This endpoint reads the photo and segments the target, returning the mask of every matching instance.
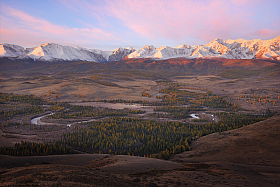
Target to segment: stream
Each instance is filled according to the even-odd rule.
[[[52,115],[55,113],[50,113],[52,114],[49,114],[38,117],[31,119],[31,124],[38,125],[55,125],[52,123],[41,122],[41,118]],[[72,124],[78,124],[85,123],[89,122],[96,121],[96,119],[91,119],[91,120],[76,122],[75,122],[71,124],[65,124],[69,127],[71,127]],[[64,124],[59,124],[62,125],[66,125]]]
[[[190,114],[191,117],[195,119],[201,119],[196,115],[198,114]]]
[[[194,119],[200,119],[200,117],[196,116],[199,114],[193,114],[195,113],[189,115]],[[215,118],[214,114],[211,114],[210,116],[213,121],[215,122],[219,121]],[[204,114],[206,113],[201,113]]]
[[[52,123],[41,122],[41,118],[51,115],[55,114],[53,113],[49,113],[51,114],[48,114],[38,117],[31,119],[31,124],[38,125],[55,125]],[[70,125],[77,124],[85,123],[95,121],[98,119],[90,119],[92,120],[83,121],[75,122],[71,124],[66,124],[69,128],[70,127],[72,126]],[[194,113],[189,115],[194,119],[201,119],[196,115],[199,115]],[[215,121],[214,115],[211,115],[213,121]],[[63,125],[64,125],[64,124],[60,124]]]
[[[31,119],[31,124],[38,125],[53,125],[50,123],[41,122],[40,119],[47,116],[52,115],[55,113],[50,113],[52,114],[49,114],[38,117]]]

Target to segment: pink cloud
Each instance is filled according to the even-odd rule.
[[[254,33],[255,36],[263,38],[269,39],[272,37],[270,36],[275,36],[276,34],[276,36],[280,34],[279,31],[274,30],[270,29],[262,29]]]
[[[238,4],[238,5],[243,4],[248,2],[248,0],[233,0],[233,3]]]
[[[80,43],[88,44],[92,44],[100,42],[108,42],[117,41],[126,42],[118,38],[111,33],[105,30],[96,27],[84,28],[71,28],[64,26],[56,25],[43,19],[34,17],[24,12],[6,6],[3,10],[0,18],[1,22],[1,42],[5,42],[16,41],[15,43],[26,43],[27,41],[33,45],[36,45],[47,42],[54,42],[64,44],[82,44]]]
[[[249,35],[249,33],[255,32],[259,30],[260,24],[259,20],[253,17],[261,13],[256,10],[258,9],[262,9],[262,5],[267,3],[267,1],[261,0],[205,0],[201,1],[193,0],[176,0],[172,1],[166,0],[105,0],[103,4],[101,3],[93,4],[86,0],[67,2],[68,6],[75,7],[79,7],[79,9],[86,10],[88,13],[101,19],[104,14],[122,21],[123,25],[129,28],[135,32],[151,39],[164,39],[181,41],[187,38],[200,38],[208,41],[217,37],[225,39]],[[277,31],[280,31],[279,25],[277,29]]]
[[[57,5],[63,5],[62,10],[66,7],[68,11],[78,16],[79,24],[83,24],[83,28],[76,28],[54,24],[44,19],[40,18],[19,10],[8,7],[2,7],[0,16],[1,28],[0,38],[2,42],[18,41],[34,43],[39,43],[52,42],[70,45],[78,45],[89,46],[93,44],[112,45],[116,46],[129,45],[142,45],[142,43],[170,45],[170,43],[176,45],[187,44],[191,45],[204,44],[216,38],[231,39],[235,39],[239,38],[250,39],[258,38],[265,39],[276,37],[280,32],[280,15],[275,8],[280,2],[272,0],[268,3],[264,0],[176,0],[172,1],[168,0],[106,0],[102,1],[96,0],[57,0]],[[91,25],[89,20],[93,20]]]
[[[231,15],[229,2],[228,4],[223,1],[209,1],[209,3],[200,1],[190,1],[178,0],[171,3],[168,1],[153,0],[145,1],[126,0],[120,1],[107,1],[107,12],[123,21],[126,26],[137,32],[145,35],[151,38],[158,37],[162,37],[170,39],[182,39],[189,35],[202,38],[209,34],[213,36],[226,37],[238,26],[247,25],[248,23],[244,17],[247,14],[237,15]]]

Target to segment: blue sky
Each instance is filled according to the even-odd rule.
[[[171,0],[98,0],[41,0],[1,0],[0,39],[0,43],[10,43],[20,45],[24,47],[33,47],[44,43],[51,42],[66,45],[100,49],[110,50],[120,47],[133,47],[138,49],[146,45],[154,45],[155,47],[168,46],[174,47],[180,45],[194,45],[205,44],[217,38],[228,39],[269,39],[277,37],[280,33],[280,0],[274,0]]]

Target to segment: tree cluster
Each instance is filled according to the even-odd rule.
[[[44,109],[39,106],[32,105],[23,109],[16,110],[0,111],[0,115],[3,115],[4,117],[4,119],[10,119],[17,115],[30,115],[42,113],[44,112]]]
[[[220,132],[242,127],[265,119],[273,115],[274,114],[268,111],[265,115],[257,115],[229,113],[217,113],[221,121],[214,123],[209,123],[205,125],[200,125],[175,122],[169,122],[161,123],[150,120],[142,120],[135,118],[110,118],[106,121],[97,121],[88,123],[88,128],[77,129],[76,132],[64,134],[61,143],[66,146],[71,146],[81,150],[93,153],[126,154],[125,155],[145,156],[168,159],[172,155],[177,154],[190,149],[189,145],[192,139],[196,137],[200,137],[215,132]]]
[[[161,93],[165,93],[166,94],[162,96],[162,102],[158,105],[173,105],[171,106],[178,105],[184,105],[188,103],[190,103],[196,106],[205,106],[218,109],[222,109],[228,111],[237,111],[241,109],[235,104],[232,104],[224,100],[224,97],[220,96],[212,95],[212,94],[211,90],[206,93],[199,93],[191,92],[184,90],[180,90],[181,87],[171,86],[158,91]]]
[[[14,156],[38,156],[55,155],[68,154],[75,153],[73,150],[66,148],[61,145],[57,143],[50,144],[40,143],[24,142],[20,142],[22,143],[17,143],[16,142],[15,147],[10,147],[6,146],[0,147],[0,154],[2,154]]]
[[[7,93],[0,93],[0,100],[2,103],[7,102],[15,102],[24,103],[28,103],[32,105],[39,105],[43,104],[43,100],[39,97],[37,97],[33,95],[18,95],[10,93],[11,94]]]
[[[73,118],[92,117],[97,117],[116,116],[126,116],[130,114],[140,114],[145,113],[145,111],[139,110],[120,109],[116,110],[117,109],[100,108],[88,106],[70,106],[70,109],[55,113],[55,114],[48,116],[48,118],[61,119],[59,118],[68,119]]]
[[[188,126],[182,123],[176,122],[165,122],[164,124],[154,121],[141,120],[136,118],[119,118],[111,118],[106,121],[101,121],[89,123],[89,128],[79,129],[77,132],[65,134],[61,142],[62,144],[75,147],[84,151],[95,153],[103,153],[122,154],[140,156],[158,157],[160,153],[162,157],[167,159],[172,154],[180,153],[189,149],[190,138],[192,134],[189,131]]]

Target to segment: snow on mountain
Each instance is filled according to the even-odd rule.
[[[140,49],[135,51],[127,56],[129,57],[127,58],[151,58],[155,57],[153,56],[156,52],[156,48],[153,46],[146,45],[145,47],[144,45],[144,47]]]
[[[128,55],[128,58],[145,58],[164,59],[181,57],[190,58],[215,57],[221,57],[229,59],[251,59],[255,58],[268,59],[273,59],[280,60],[280,35],[279,37],[269,40],[263,40],[257,39],[248,41],[243,39],[231,40],[216,39],[205,45],[190,46],[184,45],[178,46],[174,48],[168,47],[169,46],[157,48],[153,46],[146,46]]]
[[[138,50],[131,48],[120,48],[110,51],[104,51],[96,49],[88,49],[77,47],[64,46],[52,43],[48,43],[32,48],[23,48],[23,47],[11,44],[0,44],[0,57],[11,57],[19,59],[30,58],[34,60],[45,61],[79,61],[77,60],[86,61],[93,61],[103,63],[111,61],[119,61],[125,57],[130,58],[142,58],[165,59],[182,57],[187,58],[223,57],[229,59],[269,59],[280,60],[280,35],[279,37],[269,40],[263,40],[259,39],[251,40],[238,39],[236,40],[230,40],[216,39],[205,45],[190,46],[186,45],[181,45],[173,48],[168,46],[156,48],[152,45],[147,45]]]
[[[122,59],[128,55],[135,51],[136,50],[130,47],[126,48],[118,48],[113,51],[112,52],[108,58],[107,61],[120,61],[118,60]]]
[[[26,51],[23,47],[17,45],[9,44],[0,44],[0,56],[7,57],[15,57],[23,55],[27,52]]]
[[[87,49],[79,47],[64,46],[53,43],[46,43],[37,47],[31,48],[24,48],[20,46],[9,44],[0,44],[0,57],[15,57],[18,59],[23,59],[30,58],[35,61],[39,60],[40,61],[74,61],[78,60],[85,61],[93,61],[103,63],[110,61],[116,61],[120,60],[135,50],[131,48],[119,48],[115,50],[111,51],[104,51],[96,49]]]
[[[164,59],[180,57],[189,57],[192,52],[192,50],[190,46],[184,45],[173,48],[167,46],[158,48],[153,47],[155,46],[149,46],[147,45],[142,48],[128,55],[128,58],[151,58]]]
[[[54,61],[58,60],[71,61],[79,60],[86,61],[107,62],[106,60],[101,54],[95,53],[83,48],[77,47],[64,46],[52,43],[46,43],[34,48],[31,52],[25,55],[27,58],[27,56],[31,58],[31,59],[43,61]]]

